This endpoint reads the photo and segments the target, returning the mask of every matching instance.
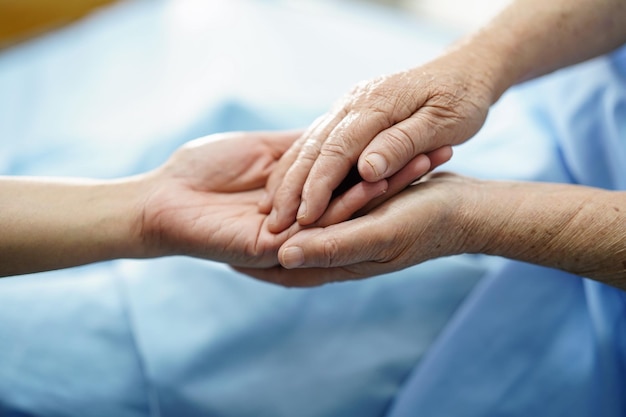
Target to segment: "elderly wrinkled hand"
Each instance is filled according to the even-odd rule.
[[[471,60],[451,52],[434,61],[420,67],[376,79],[360,84],[336,104],[334,108],[316,121],[283,157],[268,181],[267,192],[260,206],[262,211],[270,212],[269,229],[277,233],[290,226],[296,219],[302,225],[310,225],[322,216],[331,200],[332,193],[355,163],[363,180],[372,182],[395,177],[402,178],[402,184],[388,194],[398,192],[433,168],[427,154],[442,147],[461,143],[477,132],[484,122],[489,107],[494,100],[494,93],[485,73],[474,69],[470,64]]]
[[[269,269],[240,269],[245,273],[263,280],[289,286],[312,286],[334,281],[358,279],[393,271],[437,257],[463,252],[469,228],[461,226],[458,214],[471,205],[465,196],[473,196],[472,189],[477,188],[477,181],[451,174],[432,174],[429,179],[414,185],[362,216],[345,222],[324,227],[314,227],[298,232],[280,248],[279,257],[282,266]]]
[[[435,258],[462,253],[477,253],[501,256],[563,270],[626,289],[626,193],[575,185],[523,182],[483,181],[448,173],[435,173],[360,217],[338,224],[299,231],[282,245],[278,254],[282,266],[268,269],[244,269],[240,270],[260,279],[288,286],[312,286],[329,282],[357,279],[394,271]]]

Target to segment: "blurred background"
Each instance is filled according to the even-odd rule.
[[[485,22],[512,0],[468,0],[464,1],[456,0],[370,0],[370,1],[406,10],[420,17],[426,18],[440,25],[450,27],[457,30],[467,31],[475,28]]]
[[[621,405],[607,388],[615,350],[601,344],[606,359],[596,352],[596,335],[605,335],[607,313],[599,292],[586,293],[572,277],[553,277],[524,265],[518,269],[500,258],[465,255],[432,261],[377,279],[350,282],[308,290],[285,289],[249,279],[220,264],[184,257],[143,260],[126,259],[0,281],[0,416],[96,416],[135,417],[148,415],[199,416],[342,416],[381,417],[395,401],[419,399],[459,410],[467,403],[490,410],[475,415],[503,415],[527,401],[530,411],[545,403],[556,404],[554,393],[563,392],[563,408],[586,410],[576,401]],[[212,133],[239,130],[275,130],[305,127],[357,82],[428,62],[457,36],[482,24],[511,0],[0,0],[0,137],[0,175],[118,178],[154,169],[186,141]],[[626,158],[588,138],[603,134],[595,121],[621,115],[607,110],[621,103],[606,85],[623,85],[612,62],[597,61],[591,66],[523,86],[505,95],[490,112],[489,120],[476,139],[459,147],[446,169],[480,178],[602,183],[612,177]],[[466,382],[479,372],[458,373],[458,363],[472,364],[469,370],[486,371],[480,385]],[[576,350],[593,359],[573,368],[566,359]],[[473,394],[450,402],[450,386],[465,394],[469,385]],[[528,391],[519,391],[520,375],[540,381],[527,383]],[[537,402],[534,389],[539,385],[550,399]],[[415,391],[406,384],[410,374],[420,377]],[[562,147],[559,137],[576,138],[572,146]],[[495,276],[501,272],[514,285],[507,287]],[[564,294],[557,303],[546,303],[557,292]],[[616,390],[625,386],[614,372]],[[607,103],[586,100],[606,95]],[[619,126],[612,126],[605,132],[619,132]],[[587,317],[586,308],[600,316]]]
[[[0,47],[6,47],[40,34],[80,18],[94,10],[120,0],[0,0]],[[393,8],[398,8],[415,15],[429,20],[443,27],[447,27],[460,31],[468,31],[482,24],[512,0],[359,0],[341,0],[345,1],[378,3]],[[311,2],[315,0],[291,0],[295,3]]]

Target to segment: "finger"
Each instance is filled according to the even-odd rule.
[[[409,118],[382,131],[372,139],[359,158],[358,165],[359,172],[364,179],[371,182],[389,177],[399,171],[410,161],[418,155],[432,150],[438,147],[436,139],[437,129],[433,124],[424,114],[418,112]]]
[[[318,158],[314,161],[302,190],[302,201],[297,214],[297,220],[302,225],[310,225],[320,218],[328,206],[332,193],[340,184],[357,160],[362,151],[376,134],[390,125],[389,116],[381,111],[350,112],[336,127],[330,134],[320,149]]]
[[[323,227],[342,222],[349,219],[355,213],[366,205],[370,201],[386,193],[388,186],[387,180],[382,180],[375,183],[370,183],[362,181],[355,185],[343,194],[333,200],[324,214],[315,224],[317,227]]]
[[[449,146],[444,146],[428,153],[416,156],[405,167],[388,179],[388,187],[386,193],[374,199],[357,212],[357,216],[368,212],[377,207],[397,194],[429,172],[446,162],[452,157],[452,148]]]
[[[372,260],[378,260],[378,246],[383,247],[395,237],[380,233],[380,228],[375,227],[377,222],[371,217],[366,218],[362,217],[323,228],[315,228],[303,230],[295,234],[282,245],[278,253],[278,259],[282,266],[288,269],[310,267],[323,267],[323,268],[344,266]],[[367,242],[376,242],[376,245],[368,245]]]
[[[452,158],[453,154],[453,150],[451,146],[442,146],[442,147],[430,152],[426,154],[429,157],[431,166],[430,171],[435,169],[443,164],[447,162]]]
[[[412,160],[400,171],[392,176],[388,180],[388,188],[386,193],[372,200],[356,213],[357,216],[364,215],[399,193],[430,170],[430,160],[427,156],[422,154],[417,156]]]
[[[267,132],[239,133],[239,138],[247,139],[230,146],[233,155],[228,158],[222,158],[222,172],[226,175],[230,175],[230,180],[224,182],[224,187],[216,191],[236,192],[255,188],[264,188],[279,159],[302,133],[297,131],[286,131],[284,132]],[[223,170],[224,163],[229,165],[229,170]]]
[[[403,190],[412,183],[416,181],[426,174],[450,159],[452,155],[452,148],[448,145],[426,154],[421,154],[412,159],[407,165],[389,179],[389,185],[387,194],[389,198]]]
[[[274,233],[279,233],[292,224],[295,220],[302,193],[302,188],[311,168],[319,154],[321,145],[327,136],[343,117],[344,113],[340,111],[339,113],[327,114],[312,127],[301,139],[301,147],[296,157],[279,180],[279,184],[273,194],[272,209],[268,221],[268,229]]]
[[[286,173],[296,159],[305,142],[310,131],[314,130],[323,123],[327,115],[323,115],[315,119],[309,128],[303,132],[300,136],[284,154],[280,159],[278,163],[274,168],[267,181],[264,194],[258,204],[259,212],[267,214],[271,211],[276,192],[283,180]]]
[[[282,156],[270,175],[266,183],[265,192],[258,204],[259,212],[267,214],[271,211],[272,205],[276,191],[280,185],[287,171],[296,159],[305,140],[305,136],[304,134],[300,136]]]
[[[273,192],[276,188],[275,184],[282,178],[281,172],[288,168],[291,164],[291,161],[296,157],[301,145],[298,143],[298,139],[302,137],[304,130],[295,130],[279,132],[262,132],[260,138],[274,153],[274,159],[279,160],[273,167],[265,183],[265,190],[258,203],[258,208],[260,213],[267,214],[271,211],[273,196]]]
[[[259,212],[267,214],[271,211],[272,205],[275,195],[276,190],[282,181],[286,172],[292,164],[300,150],[302,144],[301,140],[297,140],[285,153],[271,173],[266,183],[265,190],[263,195],[258,204]]]

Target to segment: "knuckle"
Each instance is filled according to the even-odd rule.
[[[370,118],[360,113],[353,112],[345,117],[341,123],[331,133],[319,150],[319,155],[323,157],[330,157],[342,159],[347,158],[354,159],[356,155],[362,151],[365,145],[364,141],[367,137],[368,133],[377,127],[370,122]]]
[[[346,102],[351,104],[354,107],[362,107],[363,105],[372,103],[382,98],[386,100],[389,96],[390,90],[393,90],[393,85],[388,82],[390,77],[388,76],[380,76],[375,78],[357,83],[350,91],[346,98]]]
[[[434,94],[433,98],[438,104],[442,109],[447,109],[449,110],[455,108],[461,101],[463,96],[467,93],[461,88],[461,89],[457,86],[443,86]]]
[[[384,141],[388,144],[387,148],[393,157],[397,160],[408,160],[417,154],[417,148],[410,134],[405,129],[398,126],[394,126],[386,131],[384,134]]]
[[[369,108],[374,107],[382,111],[395,114],[395,117],[404,118],[412,114],[420,103],[420,99],[423,95],[420,90],[415,88],[415,83],[407,72],[400,72],[389,76],[381,77],[372,81],[362,95]]]
[[[279,216],[295,214],[298,205],[301,197],[301,188],[297,188],[293,182],[289,181],[283,181],[278,187],[274,194],[274,202],[273,206],[279,215]]]
[[[314,161],[319,153],[321,146],[320,142],[316,136],[310,136],[304,143],[296,159],[297,162],[308,161]]]
[[[393,109],[386,108],[377,104],[374,104],[368,108],[366,112],[364,112],[361,118],[362,123],[366,126],[372,130],[379,132],[391,126],[393,126],[395,118]]]
[[[455,109],[433,106],[429,106],[420,116],[420,134],[417,138],[421,144],[430,145],[431,150],[433,144],[438,145],[457,143],[468,138],[472,134],[466,131],[466,125],[462,117]]]
[[[293,189],[290,184],[284,184],[280,186],[275,195],[275,206],[276,210],[280,213],[289,213],[294,212],[301,197],[301,191]]]
[[[424,95],[421,91],[414,89],[404,89],[395,96],[396,100],[395,105],[401,112],[403,116],[408,117],[416,111],[423,103],[424,99]]]
[[[365,146],[368,140],[381,130],[385,128],[386,115],[380,114],[372,114],[365,112],[360,112],[354,111],[347,115],[337,127],[333,130],[319,150],[320,156],[328,156],[351,160],[355,159]]]
[[[371,80],[363,80],[359,82],[352,87],[348,93],[345,98],[352,100],[356,97],[358,97],[365,94],[372,88],[372,84],[376,85],[376,79]]]
[[[338,158],[342,158],[346,156],[348,152],[348,144],[343,142],[330,141],[324,145],[320,152],[320,156],[325,157]]]
[[[323,267],[331,267],[336,263],[339,252],[339,243],[336,238],[329,237],[331,238],[327,238],[323,241],[322,252],[324,257],[323,260]]]

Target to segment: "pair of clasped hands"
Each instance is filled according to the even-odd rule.
[[[483,93],[466,94],[469,85],[465,83],[462,95],[441,94],[451,86],[419,81],[427,79],[421,71],[414,70],[376,79],[358,86],[304,132],[231,133],[214,135],[191,142],[178,151],[155,175],[168,175],[177,179],[177,188],[165,188],[146,202],[143,229],[153,247],[228,263],[240,271],[261,279],[289,286],[306,286],[341,280],[355,279],[397,270],[425,260],[458,252],[454,240],[445,237],[451,226],[447,220],[446,207],[455,203],[469,180],[452,174],[434,174],[417,183],[425,174],[449,160],[452,155],[450,144],[459,143],[475,133],[483,123],[490,104]],[[445,84],[454,77],[438,77]]]
[[[49,270],[120,258],[148,258],[180,254],[222,261],[251,276],[287,286],[309,286],[382,274],[438,257],[466,253],[495,255],[567,271],[626,289],[626,221],[626,192],[564,184],[482,181],[444,173],[428,173],[452,157],[451,147],[471,138],[482,126],[490,107],[510,86],[611,51],[626,42],[625,1],[553,0],[547,8],[543,0],[515,0],[489,23],[433,60],[415,68],[360,83],[304,132],[218,134],[188,143],[158,169],[138,176],[112,181],[0,178],[0,277]]]

